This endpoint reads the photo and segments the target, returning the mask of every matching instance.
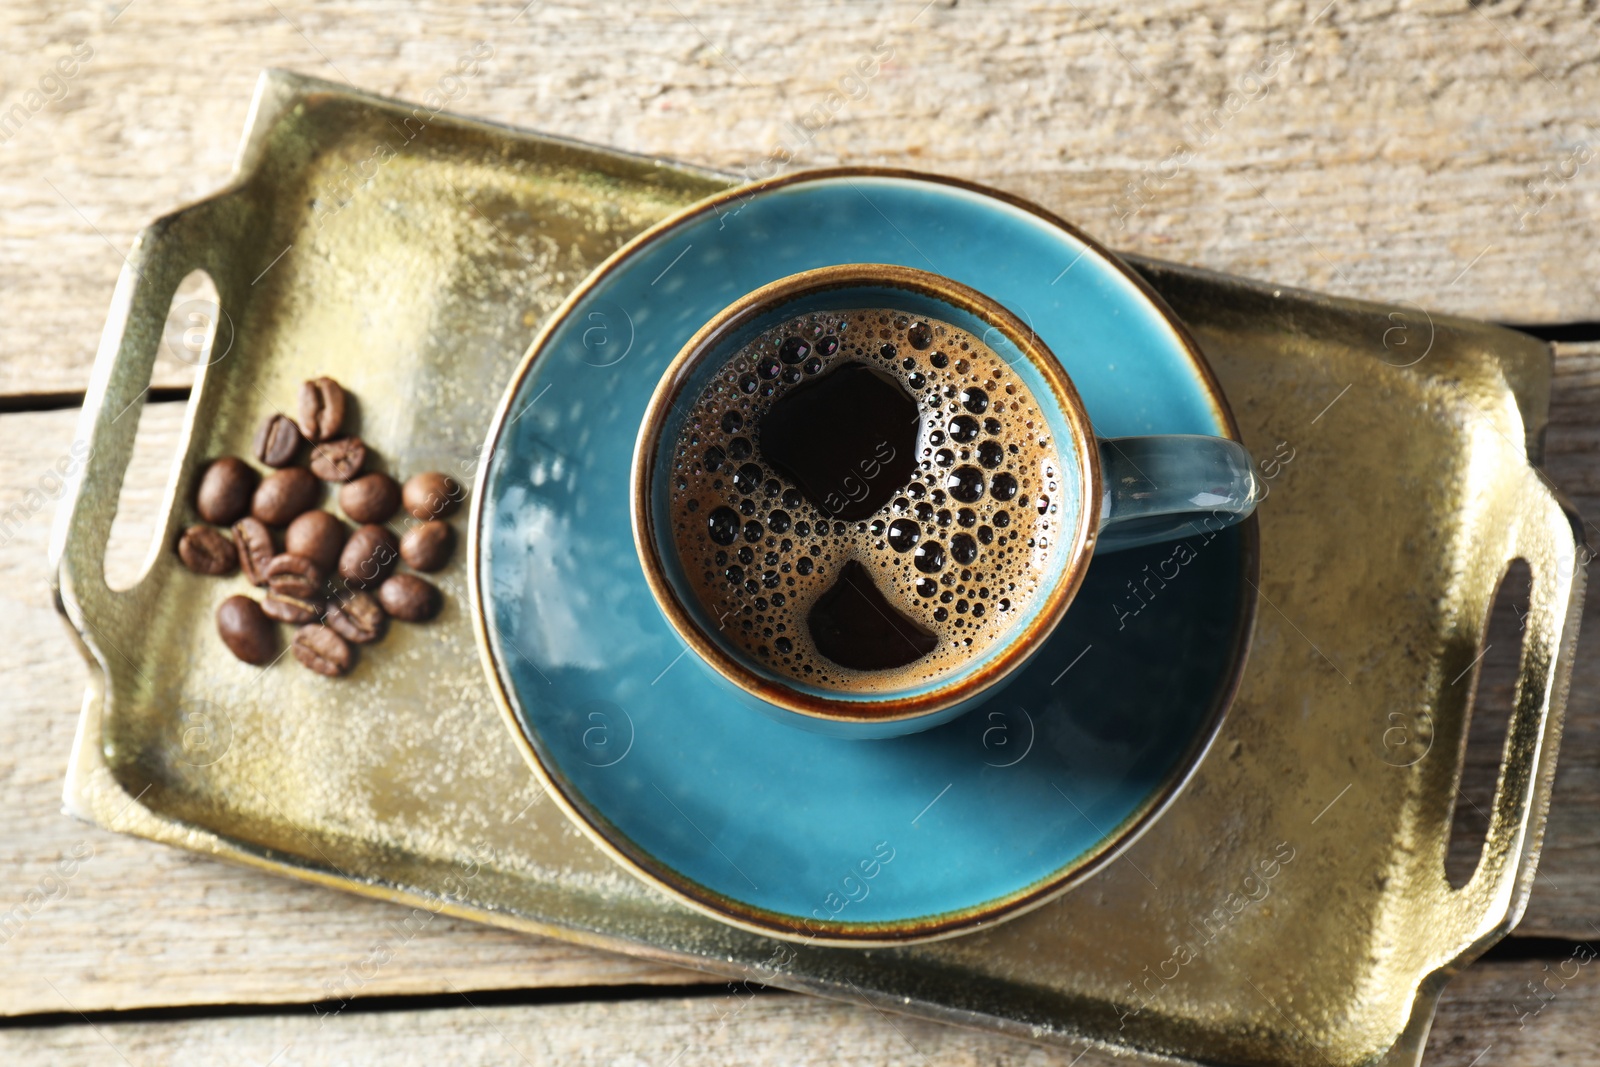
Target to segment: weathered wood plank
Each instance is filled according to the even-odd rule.
[[[105,1023],[0,1031],[0,1058],[16,1066],[104,1063],[118,1054],[129,1064],[291,1063],[296,1065],[369,1064],[427,1067],[442,1061],[458,1064],[594,1065],[775,1063],[837,1067],[944,1064],[998,1067],[1111,1067],[1131,1061],[1079,1049],[1043,1048],[1026,1042],[883,1014],[872,1007],[780,994],[739,996],[731,992],[711,997],[517,1007],[477,1007],[465,996],[459,1008],[346,1014],[324,1020],[308,1010],[275,1015],[162,1022]],[[1600,1026],[1600,982],[1591,953],[1548,962],[1494,963],[1473,968],[1447,990],[1425,1061],[1432,1067],[1513,1067],[1591,1061]]]
[[[1600,574],[1592,562],[1588,566],[1589,588],[1574,669],[1545,845],[1529,907],[1519,933],[1584,938],[1600,937],[1600,798],[1600,587]],[[1592,551],[1600,551],[1600,396],[1600,344],[1557,345],[1556,374],[1546,446],[1545,471],[1585,518],[1585,532]]]
[[[0,1013],[64,1010],[61,994],[86,1010],[225,1001],[303,1001],[313,999],[367,958],[395,913],[388,907],[220,865],[184,853],[91,830],[58,814],[60,779],[86,672],[50,605],[44,583],[45,540],[55,492],[49,471],[69,450],[76,411],[0,415],[0,517],[17,504],[30,511],[0,545],[0,645],[9,650],[6,690],[0,696],[0,800],[12,814],[11,828],[0,840],[0,901],[27,914],[25,925],[1,945]],[[1600,606],[1591,606],[1575,678],[1543,865],[1521,933],[1590,938],[1600,917],[1600,841],[1594,827],[1600,804],[1600,625]],[[690,974],[436,918],[362,988],[370,994],[615,983],[697,980]],[[1548,447],[1550,474],[1589,513],[1600,515],[1600,427],[1600,345],[1562,346]],[[118,517],[111,571],[131,582],[143,560],[184,405],[166,402],[146,408],[126,499],[136,515]],[[51,873],[64,859],[73,871],[56,900],[28,907],[28,893],[56,894]]]
[[[0,414],[0,571],[0,806],[6,825],[0,833],[0,1015],[68,1010],[68,1002],[84,1010],[206,1003],[313,1001],[330,995],[409,993],[533,986],[695,982],[704,976],[438,916],[402,929],[393,906],[306,886],[85,826],[60,812],[61,781],[88,673],[51,604],[45,576],[46,542],[59,485],[52,473],[69,452],[77,411]],[[124,504],[149,516],[158,504],[184,404],[168,403],[148,407]],[[132,580],[149,544],[151,524],[119,520],[111,569]]]
[[[18,4],[0,8],[0,141],[0,301],[0,395],[81,390],[122,255],[140,225],[224,182],[258,70],[282,65],[415,100],[437,90],[454,110],[750,174],[834,162],[906,165],[965,175],[1035,198],[1119,247],[1273,280],[1526,322],[1600,319],[1600,168],[1592,103],[1600,89],[1600,13],[1551,0],[1493,3],[1345,0],[1212,6],[1198,0],[1143,5],[901,0],[888,7],[805,0],[755,15],[732,0],[680,0],[662,5],[346,0],[325,4],[212,0],[118,6],[80,1]],[[495,49],[476,76],[456,77],[457,59],[483,40]],[[186,381],[183,364],[163,359],[158,384]]]

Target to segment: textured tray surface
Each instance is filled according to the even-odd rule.
[[[989,933],[892,953],[793,950],[713,924],[657,897],[611,866],[535,790],[492,708],[470,636],[460,554],[444,578],[449,604],[437,624],[390,635],[337,690],[296,669],[243,670],[210,638],[210,611],[233,584],[194,578],[162,552],[138,587],[114,596],[95,586],[94,549],[76,529],[65,545],[62,599],[107,674],[106,693],[85,715],[68,794],[77,810],[115,828],[374,892],[448,898],[459,913],[640,952],[1039,1036],[1078,1035],[1211,1060],[1353,1063],[1420,1047],[1439,974],[1500,931],[1525,899],[1559,718],[1561,665],[1551,661],[1569,639],[1573,544],[1560,510],[1528,469],[1522,443],[1541,425],[1547,372],[1542,346],[1499,330],[1407,312],[1403,321],[1428,355],[1405,368],[1387,310],[1244,287],[1155,264],[1142,264],[1208,351],[1256,455],[1278,458],[1261,513],[1264,608],[1243,689],[1219,740],[1189,791],[1125,860],[1052,906]],[[208,266],[238,323],[240,352],[204,371],[173,486],[218,452],[245,452],[256,422],[313,372],[339,376],[362,401],[362,432],[393,468],[471,471],[499,387],[540,319],[594,263],[636,230],[722,184],[716,177],[440,118],[359,189],[348,178],[407,114],[288,78],[267,84],[234,191],[167,220],[148,235],[145,284],[173,284],[190,266]],[[1451,895],[1441,867],[1474,657],[1503,562],[1520,552],[1537,575],[1522,689],[1489,851],[1475,882]],[[115,454],[110,404],[141,387],[138,364],[103,351],[89,405],[98,451]],[[183,710],[220,712],[232,741],[225,757],[209,763],[184,750]],[[103,465],[91,466],[77,508],[92,520],[117,489]],[[169,489],[169,534],[188,521],[188,505]]]

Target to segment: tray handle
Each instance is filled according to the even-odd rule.
[[[1532,573],[1532,586],[1515,691],[1495,794],[1478,866],[1471,879],[1458,890],[1449,890],[1440,864],[1440,884],[1445,886],[1455,921],[1437,924],[1446,942],[1439,947],[1444,958],[1461,967],[1516,926],[1525,911],[1542,843],[1586,582],[1580,519],[1531,466],[1515,496],[1516,521],[1509,535],[1505,562],[1526,559]]]
[[[57,514],[49,548],[54,588],[81,633],[87,617],[116,620],[116,608],[138,594],[139,587],[116,592],[107,585],[104,565],[108,541],[133,448],[142,410],[174,294],[184,277],[194,269],[206,269],[217,288],[219,307],[228,308],[227,265],[240,218],[235,199],[225,191],[156,220],[137,235],[117,281],[74,439],[73,456],[80,467]],[[194,389],[201,389],[207,370],[201,366]],[[188,433],[179,444],[181,454],[188,449]]]

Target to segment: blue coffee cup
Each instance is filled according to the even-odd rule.
[[[735,301],[694,335],[665,370],[647,409],[634,450],[631,497],[635,544],[645,576],[666,619],[705,667],[746,703],[791,724],[837,736],[868,738],[895,736],[944,723],[989,698],[1043,645],[1068,610],[1094,554],[1214,532],[1251,515],[1259,493],[1251,458],[1243,446],[1227,438],[1187,435],[1099,438],[1063,364],[1017,316],[976,290],[939,275],[892,264],[847,264],[808,271],[777,280]],[[694,403],[737,354],[765,332],[799,315],[877,308],[911,319],[943,322],[982,341],[1033,396],[1055,451],[1058,487],[1051,500],[1059,532],[1035,579],[1037,589],[996,638],[948,669],[889,688],[849,680],[818,684],[779,670],[736,640],[695,593],[668,518],[674,452]],[[855,494],[847,478],[825,508]]]

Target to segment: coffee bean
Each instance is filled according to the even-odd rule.
[[[445,566],[451,553],[454,531],[443,521],[433,520],[412,527],[401,538],[399,549],[402,559],[413,569],[424,572],[434,572]]]
[[[262,601],[262,610],[268,617],[277,621],[297,625],[306,624],[316,621],[321,613],[321,604],[319,600],[301,598],[290,595],[269,592]]]
[[[303,512],[314,506],[321,491],[321,485],[310,472],[302,468],[290,467],[274,472],[263,479],[253,495],[250,511],[254,517],[272,526],[283,526]]]
[[[406,481],[403,491],[403,506],[414,517],[424,521],[443,517],[454,511],[463,495],[460,485],[448,476],[438,472],[427,472],[414,475]]]
[[[385,628],[387,616],[377,599],[365,592],[353,591],[347,597],[343,597],[329,609],[325,617],[326,624],[349,641],[356,643],[368,643],[381,637]]]
[[[407,574],[396,574],[387,579],[379,589],[378,598],[383,608],[392,616],[408,622],[421,622],[431,618],[439,611],[441,598],[438,589],[423,579]]]
[[[276,553],[271,532],[266,525],[256,518],[248,516],[239,520],[233,527],[234,540],[240,568],[248,581],[255,585],[264,585],[266,581],[264,570]]]
[[[299,428],[305,439],[313,443],[329,440],[337,435],[343,423],[346,405],[346,398],[342,387],[331,378],[322,377],[302,383],[299,396]]]
[[[311,559],[326,573],[333,573],[338,565],[340,553],[345,543],[348,532],[346,525],[330,512],[318,509],[303,512],[289,524],[285,537],[285,551]]]
[[[400,504],[400,488],[387,474],[373,472],[346,483],[339,489],[339,502],[341,507],[350,518],[359,523],[378,523],[385,522],[394,515]]]
[[[256,601],[246,596],[236,595],[225,599],[216,611],[216,624],[220,636],[235,657],[247,663],[263,665],[272,661],[277,652],[277,636],[275,628]]]
[[[323,575],[317,564],[308,558],[290,553],[283,553],[271,559],[262,572],[269,590],[276,595],[292,597],[298,599],[315,599],[324,595]]]
[[[207,575],[226,575],[234,570],[238,562],[237,552],[232,542],[222,533],[214,527],[198,524],[188,528],[181,537],[177,547],[178,553],[184,564],[194,573]]]
[[[196,509],[201,518],[210,523],[221,526],[230,525],[249,512],[251,503],[251,496],[257,485],[258,476],[254,469],[237,457],[224,456],[211,463],[201,478],[196,497]]]
[[[292,647],[293,654],[303,665],[320,674],[330,677],[338,677],[349,671],[353,661],[353,653],[348,643],[331,629],[320,625],[304,625],[296,633]]]
[[[301,443],[301,435],[293,420],[282,414],[272,414],[263,421],[254,440],[254,453],[260,461],[271,467],[282,468],[292,463]]]
[[[358,588],[379,583],[391,572],[398,558],[397,546],[393,533],[381,526],[371,524],[361,526],[351,535],[340,556],[339,573],[347,582]]]
[[[359,473],[366,460],[366,448],[359,437],[347,437],[321,443],[313,447],[310,462],[310,469],[321,480],[334,482],[346,482]]]

